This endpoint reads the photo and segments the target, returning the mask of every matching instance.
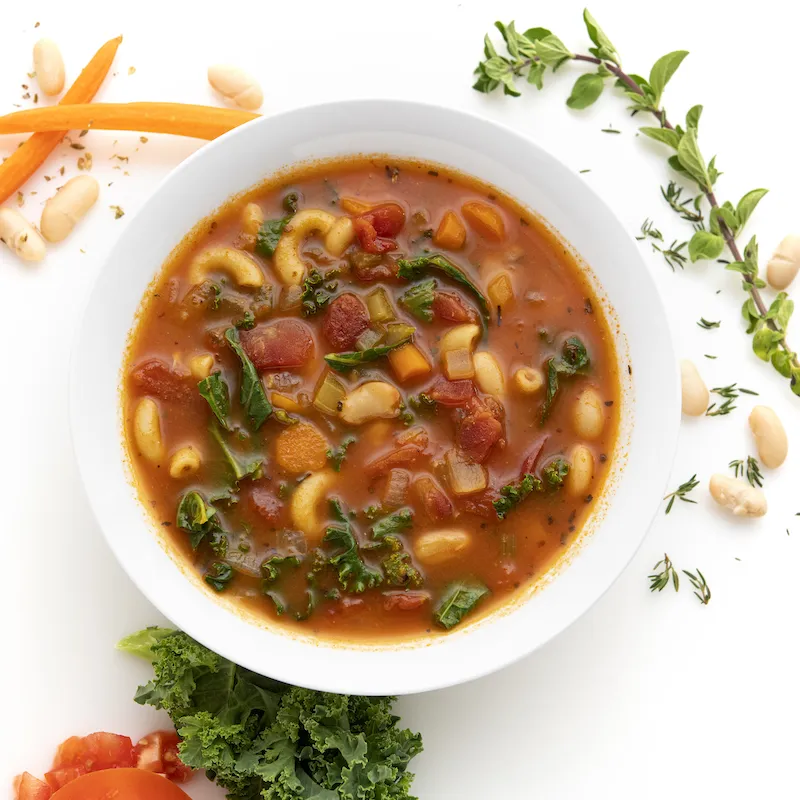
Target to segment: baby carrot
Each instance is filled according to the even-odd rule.
[[[106,104],[101,103],[37,108],[16,112],[0,117],[0,134],[36,131],[41,132],[67,129],[122,130],[173,134],[205,139],[213,139],[240,125],[257,118],[259,115],[239,110],[198,105],[162,102],[136,102],[132,103]]]
[[[0,166],[0,204],[21,187],[41,165],[64,137],[69,127],[34,134],[11,154]],[[92,100],[109,71],[118,47],[122,40],[121,36],[107,42],[100,48],[63,97],[59,106],[51,107],[55,109],[78,103],[86,103]]]

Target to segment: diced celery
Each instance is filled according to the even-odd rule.
[[[387,326],[386,338],[384,343],[387,345],[392,345],[415,334],[416,330],[414,326],[404,323],[392,323]]]
[[[329,372],[319,387],[314,398],[313,405],[322,413],[330,415],[337,415],[339,412],[339,406],[346,396],[346,391],[344,385]]]
[[[384,288],[379,287],[366,296],[366,301],[370,318],[373,323],[389,322],[395,319],[395,314],[387,293]]]

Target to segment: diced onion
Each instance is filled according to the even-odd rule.
[[[447,378],[452,381],[472,378],[475,373],[474,363],[471,351],[465,348],[448,351],[443,353],[443,367]]]
[[[313,404],[320,412],[330,415],[338,415],[339,411],[339,406],[347,394],[344,385],[329,372],[320,386],[314,398]]]

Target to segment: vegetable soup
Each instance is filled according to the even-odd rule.
[[[476,180],[437,165],[374,157],[356,157],[297,168],[233,201],[195,229],[171,258],[146,296],[127,353],[123,401],[128,448],[139,492],[167,537],[203,576],[209,591],[223,593],[270,618],[324,637],[373,641],[445,632],[498,606],[545,573],[576,539],[604,484],[618,426],[619,385],[612,337],[603,310],[563,243],[514,201]]]

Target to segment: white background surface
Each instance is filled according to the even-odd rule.
[[[685,420],[673,475],[675,485],[698,473],[697,505],[678,504],[667,518],[661,514],[629,569],[589,614],[542,650],[499,674],[450,690],[400,699],[404,723],[423,732],[426,752],[413,763],[422,800],[506,798],[583,798],[796,797],[800,658],[797,628],[800,513],[800,401],[777,374],[753,356],[738,313],[743,297],[737,277],[708,262],[673,275],[656,253],[645,258],[671,311],[677,350],[696,361],[711,387],[737,382],[760,392],[727,417]],[[1,670],[4,718],[0,764],[0,798],[17,771],[44,772],[58,743],[68,735],[104,729],[139,736],[163,719],[129,699],[149,669],[112,649],[119,637],[162,618],[137,592],[104,545],[76,475],[68,430],[65,386],[72,340],[90,288],[126,218],[115,220],[110,204],[134,213],[170,169],[200,145],[195,141],[95,132],[79,140],[91,151],[103,194],[87,220],[39,266],[26,266],[0,250],[4,374],[2,456],[0,463],[4,560],[0,588],[4,642]],[[205,67],[218,60],[239,63],[260,77],[266,94],[264,113],[335,98],[375,96],[423,99],[470,110],[521,130],[585,175],[635,235],[645,216],[653,217],[669,241],[687,231],[661,200],[657,187],[668,179],[657,146],[634,136],[637,120],[627,118],[623,100],[609,91],[590,111],[572,112],[563,103],[578,69],[572,64],[521,98],[485,97],[470,90],[471,71],[481,54],[481,39],[496,18],[517,19],[519,28],[545,25],[580,53],[588,43],[577,3],[438,1],[421,3],[229,3],[219,7],[169,3],[7,4],[0,29],[0,110],[20,102],[35,39],[49,35],[61,43],[70,82],[101,43],[121,32],[126,38],[99,99],[216,102],[205,82]],[[666,92],[670,116],[678,120],[693,103],[705,103],[700,142],[707,158],[716,153],[723,175],[717,195],[734,200],[757,185],[771,188],[750,225],[762,245],[762,264],[782,235],[800,229],[795,150],[797,131],[790,76],[796,75],[795,38],[800,12],[785,3],[763,1],[746,9],[680,0],[659,6],[596,0],[591,8],[633,72],[646,74],[655,58],[675,48],[692,51]],[[790,436],[790,457],[779,472],[765,472],[770,512],[760,521],[733,521],[712,505],[705,488],[709,475],[754,451],[745,418],[756,401],[768,403],[781,414]],[[650,595],[646,575],[665,550],[679,567],[703,569],[714,594],[710,605],[702,608],[685,585],[680,594]],[[24,213],[37,222],[43,201],[60,183],[42,180],[65,163],[68,177],[77,173],[78,152],[64,144],[25,190]],[[703,331],[694,323],[702,316],[723,322],[719,330]],[[19,139],[4,137],[0,152],[9,153]],[[195,797],[217,797],[218,792],[198,786]],[[115,153],[131,159],[116,170]],[[609,124],[623,135],[600,133]]]

